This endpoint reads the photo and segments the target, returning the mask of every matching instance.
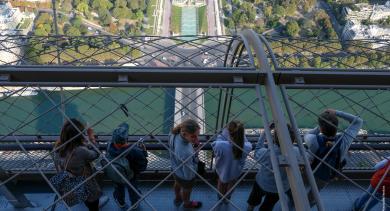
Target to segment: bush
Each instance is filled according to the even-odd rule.
[[[293,21],[289,21],[286,25],[286,34],[291,37],[297,37],[299,35],[300,29],[299,25],[298,24],[295,20],[291,20]]]

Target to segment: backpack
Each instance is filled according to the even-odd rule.
[[[340,170],[346,165],[346,161],[345,159],[341,160],[341,153],[340,148],[341,144],[340,135],[338,135],[334,138],[330,139],[322,135],[318,135],[316,136],[319,147],[318,149],[315,153],[316,156],[322,159],[323,158],[327,155],[330,150],[333,149],[332,150],[325,160],[326,163],[338,170]],[[336,171],[333,170],[326,165],[322,163],[319,159],[315,158],[314,159],[314,160],[310,167],[314,170],[319,164],[319,167],[315,173],[314,174],[315,177],[320,179],[324,181],[328,181],[336,177]],[[327,146],[327,142],[331,142],[333,143],[331,146]],[[335,146],[334,144],[338,141],[338,142]]]
[[[130,167],[136,175],[146,170],[147,169],[148,161],[147,157],[148,155],[146,151],[137,146],[134,146],[130,151],[128,155],[128,156]]]
[[[131,179],[134,175],[134,174],[131,168],[130,170],[129,162],[126,157],[126,155],[122,156],[113,162],[111,162],[113,163],[104,169],[106,170],[104,170],[106,174],[113,182],[122,184],[126,183],[122,178],[114,169],[111,165],[115,166],[118,171],[124,176],[129,179]],[[111,155],[108,155],[107,157],[110,161],[114,159],[116,157],[112,157]]]

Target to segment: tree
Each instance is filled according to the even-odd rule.
[[[240,10],[234,10],[233,15],[232,13],[232,18],[234,22],[234,23],[238,23],[239,20],[242,15],[242,11]]]
[[[144,15],[142,11],[140,10],[139,9],[136,13],[136,19],[138,20],[142,20],[144,17]]]
[[[79,29],[81,34],[84,35],[88,33],[88,30],[86,26],[82,25],[81,25]]]
[[[72,5],[72,1],[70,0],[64,0],[64,1],[61,6],[61,7],[65,12],[69,12],[73,9]]]
[[[278,5],[279,6],[274,7],[274,9],[273,13],[278,17],[284,17],[286,13],[285,14],[285,10],[282,6]]]
[[[308,12],[312,9],[316,2],[316,0],[308,0],[304,1],[307,2],[303,4],[304,6],[303,8],[305,12]]]
[[[226,20],[225,18],[225,26],[230,29],[233,29],[234,27],[234,23],[232,19],[231,18],[227,18]]]
[[[84,13],[82,14],[88,13],[89,9],[88,3],[87,5],[85,2],[82,2],[78,4],[76,8],[76,10],[77,10],[82,13]]]
[[[69,26],[71,27],[67,28],[66,32],[65,30],[66,35],[71,36],[80,36],[81,34],[80,30],[77,28],[73,26]]]
[[[232,0],[232,4],[238,6],[240,6],[240,0]]]
[[[140,7],[140,3],[139,0],[128,0],[129,2],[130,8],[135,11],[136,9],[137,11]]]
[[[82,18],[78,15],[76,15],[71,21],[72,25],[75,27],[79,28],[81,26],[82,22]]]
[[[48,13],[40,13],[39,17],[36,19],[35,24],[37,25],[47,23],[52,23],[52,19],[53,20],[51,15]]]
[[[104,26],[105,25],[109,25],[112,21],[112,17],[108,10],[106,9],[99,9],[98,14],[100,19]]]
[[[45,29],[41,28],[37,28],[34,30],[34,34],[37,36],[48,36],[48,33]]]
[[[131,10],[130,10],[126,7],[122,7],[120,8],[116,7],[112,10],[112,14],[113,14],[115,18],[120,19],[131,17],[131,14],[132,16]]]
[[[275,17],[273,17],[269,19],[267,23],[267,26],[270,28],[274,28],[278,26],[279,24],[279,18]]]
[[[270,17],[272,15],[272,11],[273,9],[271,5],[270,6],[266,6],[264,9],[264,14],[266,17]]]
[[[298,36],[300,29],[298,23],[294,20],[290,21],[286,24],[286,34],[289,36],[294,37]]]
[[[140,3],[140,9],[144,11],[145,9],[146,11],[147,6],[145,0],[141,0],[139,1]]]
[[[123,7],[121,8],[127,7],[127,1],[125,0],[116,0],[115,3],[115,7]]]
[[[142,52],[141,51],[137,49],[133,49],[131,52],[131,57],[134,59],[136,59],[142,56]]]
[[[297,7],[297,5],[293,3],[289,4],[286,6],[286,12],[287,16],[293,16],[295,14]]]
[[[106,9],[106,10],[110,10],[113,6],[113,4],[108,0],[93,0],[92,3],[92,7],[97,10]]]
[[[316,56],[313,61],[313,66],[317,68],[321,67],[321,57],[317,56]]]

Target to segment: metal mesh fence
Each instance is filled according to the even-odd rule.
[[[189,87],[168,83],[127,86],[111,86],[103,83],[99,85],[86,83],[82,86],[60,85],[51,87],[34,84],[28,85],[20,85],[8,70],[2,76],[5,81],[0,88],[0,141],[2,145],[0,167],[10,175],[0,183],[3,187],[20,175],[31,172],[39,173],[47,182],[46,173],[55,171],[53,160],[54,153],[51,147],[58,136],[64,123],[71,118],[77,118],[85,125],[94,129],[97,136],[109,136],[117,125],[123,122],[130,124],[129,134],[140,137],[131,143],[137,143],[149,136],[155,137],[152,141],[143,141],[145,145],[159,144],[159,149],[149,149],[148,154],[149,163],[147,171],[165,171],[170,173],[145,193],[140,194],[140,202],[144,201],[149,210],[157,210],[152,203],[144,199],[172,176],[178,169],[172,169],[169,154],[171,149],[161,135],[166,136],[175,125],[188,118],[195,119],[201,125],[201,134],[205,137],[198,153],[199,159],[206,164],[206,168],[210,173],[216,169],[212,151],[209,146],[230,121],[238,119],[244,123],[248,137],[252,136],[255,144],[261,132],[271,132],[263,125],[268,123],[265,116],[270,115],[272,120],[289,119],[293,122],[284,106],[290,105],[293,118],[302,134],[317,125],[318,115],[325,109],[330,108],[347,112],[362,118],[364,123],[351,148],[358,143],[360,147],[349,152],[344,170],[371,170],[375,163],[390,155],[388,148],[388,138],[390,114],[389,107],[390,96],[387,89],[380,88],[364,89],[346,89],[327,87],[317,89],[301,87],[287,88],[287,96],[283,96],[283,91],[270,96],[268,83],[243,88],[238,85],[246,83],[238,76],[229,82],[232,86],[209,84],[196,86],[196,80],[186,79],[195,84]],[[168,73],[182,70],[226,72],[233,71],[257,71],[263,64],[254,58],[259,56],[259,52],[255,52],[244,37],[239,36],[209,37],[193,37],[189,39],[154,37],[118,37],[114,36],[68,37],[63,36],[41,37],[2,36],[2,43],[15,59],[2,62],[1,68],[9,68],[16,64],[23,68],[45,64],[67,71],[66,67],[83,66],[68,71],[83,71],[89,68],[102,72],[108,67],[122,66],[147,72],[151,78],[154,71],[164,70]],[[275,71],[294,69],[314,68],[318,71],[355,69],[355,71],[377,70],[388,71],[388,42],[384,40],[352,42],[340,44],[335,41],[322,41],[287,39],[268,37],[270,49],[265,45],[267,59]],[[255,159],[255,155],[252,151],[248,156],[241,176],[237,178],[233,186],[237,186],[251,173],[255,173],[262,164]],[[227,197],[230,193],[218,194],[217,188],[210,184],[208,178],[197,175],[210,189],[223,198],[215,203],[210,209],[215,209],[224,199],[237,209],[241,209]],[[277,99],[280,100],[284,117],[277,117],[270,101]],[[108,167],[96,161],[97,171],[86,178],[87,182]],[[341,171],[339,176],[361,189],[365,189],[351,180]],[[338,128],[341,133],[351,124],[341,120]],[[35,136],[38,140],[32,141],[24,141],[22,136]],[[54,136],[49,142],[39,140],[40,136]],[[99,151],[100,159],[105,160],[106,151]],[[23,53],[14,53],[13,48],[24,48]],[[45,82],[61,83],[61,74],[57,80]],[[64,195],[59,197],[53,204],[60,203]],[[118,68],[110,71],[120,72],[126,70]],[[267,102],[263,111],[261,106],[262,102]],[[283,86],[275,77],[275,84]],[[379,136],[381,141],[370,141]],[[51,204],[43,208],[50,210]],[[84,131],[78,131],[85,136]],[[281,196],[281,201],[287,200]]]

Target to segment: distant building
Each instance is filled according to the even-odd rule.
[[[22,18],[22,14],[19,9],[20,8],[12,8],[11,4],[9,3],[0,3],[0,29],[1,31],[5,30],[9,30],[16,29],[17,26],[21,21],[23,17]]]
[[[351,21],[354,22],[361,22],[362,20],[377,21],[386,18],[390,16],[390,1],[388,1],[383,5],[372,5],[365,3],[357,4],[353,5],[357,8],[353,10],[352,9],[348,7],[344,7],[343,9],[343,13],[346,19]]]
[[[348,7],[344,7],[343,12],[347,21],[342,33],[342,38],[345,40],[370,39],[390,39],[390,29],[374,24],[370,25],[366,25],[362,24],[362,20],[367,20],[370,22],[374,22],[379,20],[384,19],[390,16],[390,1],[388,1],[383,5],[372,5],[364,3],[355,5],[356,8],[353,10]],[[378,48],[383,46],[383,44],[374,44],[373,48]]]
[[[369,26],[358,23],[352,22],[353,21],[348,21],[344,28],[342,35],[343,39],[347,40],[368,39],[390,39],[390,28],[387,28],[381,27],[377,25],[369,25]],[[379,43],[374,46],[371,47],[376,48],[378,48],[383,46],[385,44],[379,44]]]
[[[21,54],[20,43],[18,43],[11,37],[19,34],[26,35],[28,31],[30,31],[32,27],[35,16],[33,13],[24,13],[20,12],[19,8],[13,8],[10,3],[0,3],[0,37],[5,40],[11,40],[9,41],[3,41],[0,47],[0,64],[8,64],[12,65],[17,63],[20,59]]]
[[[196,6],[198,7],[206,5],[206,1],[204,0],[173,0],[172,4],[176,6]]]

